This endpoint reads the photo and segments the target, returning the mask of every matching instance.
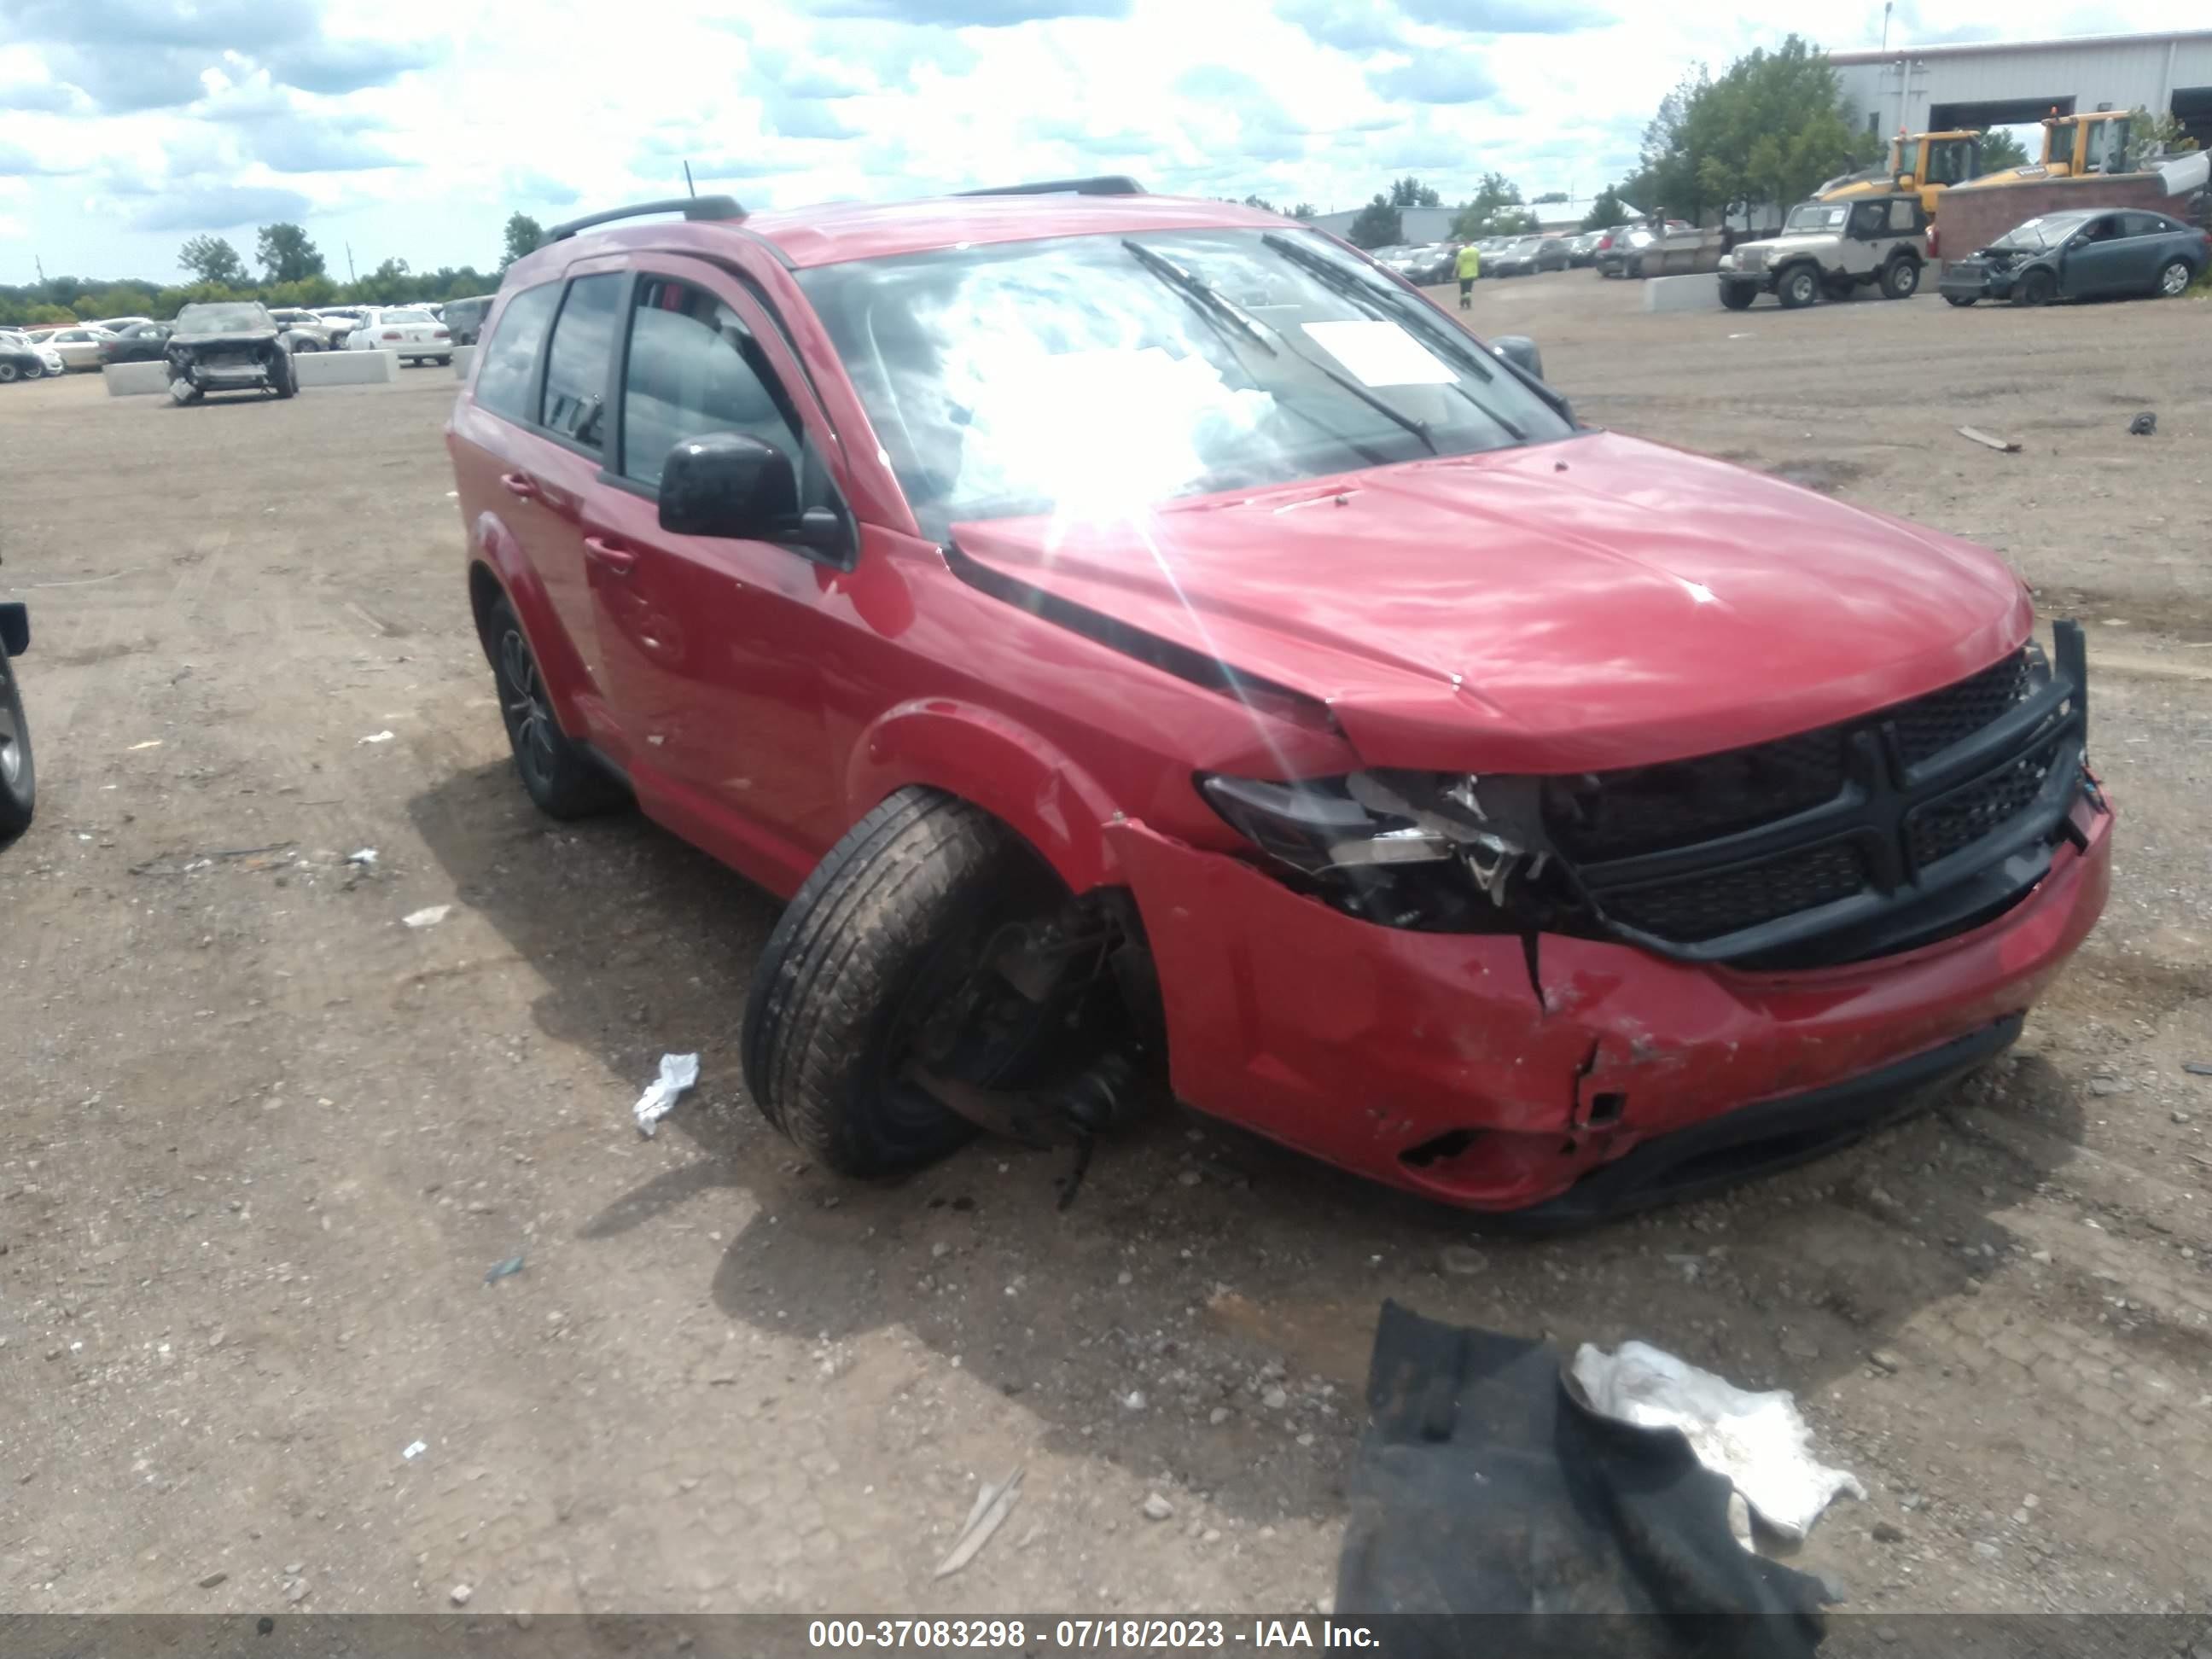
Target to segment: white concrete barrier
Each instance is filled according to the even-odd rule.
[[[393,382],[398,379],[398,360],[393,353],[382,350],[339,350],[295,355],[293,362],[300,387]]]
[[[1645,278],[1644,282],[1643,308],[1646,313],[1673,313],[1721,309],[1716,277],[1711,273]]]
[[[165,392],[168,383],[167,365],[164,360],[108,364],[103,367],[102,374],[108,396],[114,397]]]
[[[453,368],[457,379],[465,380],[469,376],[477,349],[473,343],[454,347],[453,356]]]

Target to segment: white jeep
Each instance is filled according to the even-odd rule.
[[[1717,274],[1721,301],[1730,310],[1746,309],[1761,291],[1773,293],[1786,309],[1813,304],[1823,295],[1843,300],[1859,286],[1878,286],[1885,298],[1903,299],[1917,291],[1927,255],[1927,216],[1916,195],[1895,195],[1834,202],[1810,201],[1792,208],[1779,236],[1741,244],[1722,256]]]

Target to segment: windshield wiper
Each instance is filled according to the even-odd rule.
[[[1269,341],[1260,323],[1224,295],[1171,259],[1130,239],[1123,239],[1122,245],[1143,266],[1176,289],[1218,329],[1220,319],[1224,319],[1271,356],[1276,354],[1276,346]]]
[[[1146,266],[1208,313],[1226,316],[1271,355],[1276,355],[1276,342],[1289,349],[1293,356],[1417,438],[1435,455],[1442,453],[1426,423],[1400,410],[1351,377],[1297,347],[1285,332],[1252,316],[1212,286],[1167,258],[1127,239],[1122,245]]]
[[[1296,238],[1273,232],[1263,234],[1262,242],[1311,274],[1333,290],[1358,304],[1376,316],[1403,326],[1412,320],[1433,340],[1443,343],[1447,351],[1485,383],[1493,380],[1496,374],[1478,352],[1466,349],[1461,341],[1450,339],[1441,327],[1436,327],[1415,308],[1387,304],[1358,277],[1341,269],[1331,258],[1300,244]]]

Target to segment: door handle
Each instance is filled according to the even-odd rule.
[[[534,481],[526,475],[509,471],[500,476],[501,485],[513,495],[522,500],[533,500],[538,497],[538,489]]]
[[[636,551],[620,547],[597,535],[585,535],[583,543],[587,556],[614,574],[627,576],[639,561]]]

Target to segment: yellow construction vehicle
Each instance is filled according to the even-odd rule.
[[[2133,170],[2129,151],[2132,137],[2131,111],[2105,111],[2060,116],[2055,112],[2043,120],[2044,137],[2041,161],[1992,173],[1978,180],[1982,185],[2036,182],[2049,179],[2079,177],[2090,173],[2118,173]]]
[[[1899,133],[1891,140],[1887,166],[1832,179],[1815,191],[1814,199],[1825,202],[1909,191],[1918,194],[1924,211],[1932,216],[1937,211],[1937,199],[1944,189],[1978,177],[1980,131],[1963,130],[1911,134]]]

